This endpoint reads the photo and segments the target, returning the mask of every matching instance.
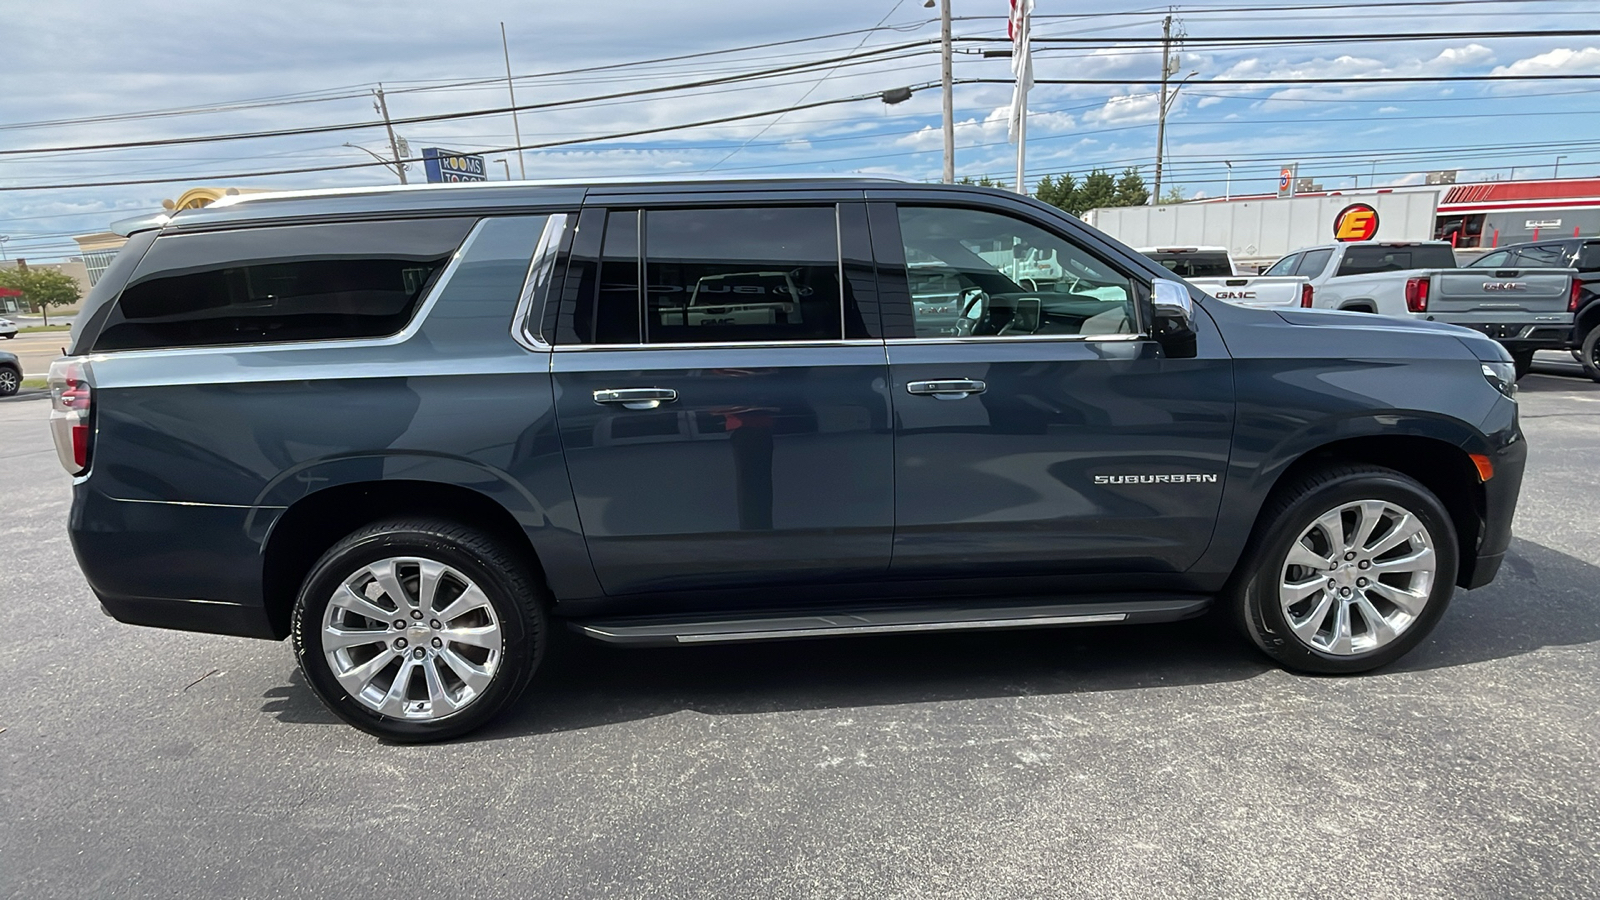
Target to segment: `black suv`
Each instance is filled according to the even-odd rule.
[[[1488,252],[1467,265],[1474,268],[1505,269],[1562,267],[1576,269],[1580,290],[1573,302],[1574,326],[1566,343],[1591,379],[1600,382],[1600,302],[1600,248],[1600,238],[1574,238],[1508,245]]]
[[[1295,670],[1349,674],[1389,663],[1423,641],[1458,587],[1487,584],[1506,550],[1525,457],[1509,356],[1486,336],[1450,326],[1320,310],[1253,311],[1208,299],[1150,261],[1053,208],[1000,190],[863,180],[458,186],[238,197],[141,224],[93,292],[51,377],[57,450],[75,480],[69,531],[81,565],[105,609],[122,622],[292,641],[309,684],[348,723],[394,741],[429,741],[468,732],[514,701],[537,668],[556,622],[601,642],[679,644],[902,632],[1172,621],[1219,607],[1266,653]],[[918,298],[912,285],[938,281],[940,295]]]

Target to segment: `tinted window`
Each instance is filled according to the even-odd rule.
[[[1297,253],[1284,257],[1272,265],[1264,274],[1271,276],[1292,275],[1302,255]]]
[[[983,211],[929,207],[900,207],[899,218],[908,268],[914,273],[912,302],[916,337],[1059,335],[1130,333],[1136,331],[1131,280],[1067,240],[1022,220]]]
[[[1520,248],[1517,252],[1517,266],[1523,267],[1564,268],[1568,265],[1564,246],[1560,244],[1544,244]]]
[[[1589,272],[1600,270],[1600,242],[1588,242],[1583,244],[1576,261],[1576,266],[1580,271]]]
[[[1182,278],[1203,278],[1232,277],[1234,273],[1227,254],[1222,252],[1164,252],[1156,251],[1145,255]]]
[[[607,216],[597,286],[592,300],[580,301],[574,317],[574,326],[579,343],[615,344],[632,344],[641,342],[641,325],[639,245],[639,211],[612,211]]]
[[[1403,246],[1371,245],[1348,246],[1338,271],[1340,276],[1428,268],[1456,268],[1456,261],[1450,246],[1437,244]]]
[[[1487,254],[1471,262],[1468,267],[1493,268],[1511,267],[1511,262],[1512,250],[1499,250]]]
[[[837,215],[833,207],[652,210],[644,212],[646,279],[645,340],[652,343],[839,339],[842,335],[842,305]]]
[[[145,257],[95,344],[96,351],[387,336],[405,328],[423,296],[472,226],[470,218],[270,227],[218,233],[162,236]]]
[[[1295,275],[1313,278],[1320,274],[1326,266],[1332,254],[1332,248],[1307,251],[1293,271]]]

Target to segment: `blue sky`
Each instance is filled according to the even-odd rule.
[[[371,121],[370,88],[382,81],[396,118],[506,106],[505,82],[450,87],[451,83],[504,76],[498,23],[504,20],[518,77],[698,52],[697,60],[518,80],[520,104],[578,98],[910,44],[868,62],[733,85],[526,113],[520,118],[524,143],[543,142],[670,125],[938,81],[937,13],[916,0],[819,0],[761,3],[600,0],[567,4],[498,2],[350,4],[288,0],[244,5],[203,0],[121,3],[59,0],[6,5],[0,149],[60,146]],[[1490,38],[1262,46],[1186,46],[1179,77],[1194,72],[1169,117],[1167,182],[1190,196],[1223,194],[1229,160],[1235,193],[1268,191],[1283,162],[1327,186],[1418,183],[1430,169],[1459,169],[1461,178],[1548,177],[1559,154],[1562,175],[1600,174],[1600,81],[1229,87],[1228,78],[1502,74],[1600,74],[1600,37]],[[0,158],[0,188],[177,176],[175,184],[0,191],[0,229],[8,255],[44,259],[73,253],[68,235],[104,229],[111,219],[151,210],[195,184],[293,188],[392,183],[394,176],[380,168],[219,180],[217,174],[359,163],[371,159],[345,142],[383,151],[382,129],[196,145]],[[661,135],[525,153],[529,178],[725,173],[732,175],[854,173],[933,181],[940,174],[939,91],[932,88],[893,108],[873,100]],[[1292,0],[1209,0],[1174,7],[1183,30],[1195,37],[1578,29],[1593,26],[1592,4],[1557,0],[1399,7]],[[1155,89],[1137,85],[1038,86],[1030,98],[1028,176],[1138,165],[1148,178],[1155,153]],[[1098,48],[1036,45],[1037,78],[1151,79],[1159,75],[1159,49],[1122,40],[1158,36],[1166,8],[1133,2],[1082,4],[1037,0],[1035,37],[1103,37]],[[1005,133],[1008,85],[957,86],[957,174],[1011,179],[1015,152]],[[503,115],[402,127],[409,144],[472,151],[513,145],[511,119]],[[1004,36],[1004,0],[954,0],[957,37]],[[43,122],[229,104],[263,97],[295,102],[160,117],[53,124]],[[1009,61],[960,53],[955,77],[1007,79]],[[883,30],[742,52],[729,49],[880,26]],[[1261,6],[1322,6],[1289,11],[1241,10]]]

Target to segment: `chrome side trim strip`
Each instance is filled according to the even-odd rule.
[[[552,348],[528,319],[533,309],[543,310],[552,278],[555,260],[569,221],[568,213],[554,213],[549,216],[533,253],[518,304],[512,318],[511,335],[516,342],[528,349],[540,352],[549,352]]]
[[[107,499],[122,503],[135,503],[172,506],[226,509],[264,510],[280,510],[288,507],[273,505],[234,504],[187,501],[171,501],[114,497],[107,495]]]
[[[999,342],[1072,342],[1076,343],[1127,342],[1147,340],[1148,336],[1141,333],[1128,334],[1082,335],[1023,335],[911,338],[886,339],[886,343],[891,346],[942,344],[985,344]]]

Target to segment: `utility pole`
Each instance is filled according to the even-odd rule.
[[[404,162],[395,133],[392,127],[383,89],[380,84],[376,90],[376,107],[383,118],[400,183],[407,184]]]
[[[1172,15],[1168,14],[1163,20],[1162,61],[1158,114],[1158,134],[1154,173],[1154,188],[1151,195],[1151,205],[1159,205],[1162,181],[1165,127],[1168,105],[1168,79],[1177,71],[1172,58]]]
[[[526,180],[526,175],[519,121],[511,67],[509,60],[509,52],[504,23],[500,22],[502,41],[506,70],[508,88],[519,164],[519,173],[522,180]]]
[[[952,86],[952,25],[951,0],[940,0],[941,40],[941,76],[943,111],[943,183],[955,182],[953,105]]]

